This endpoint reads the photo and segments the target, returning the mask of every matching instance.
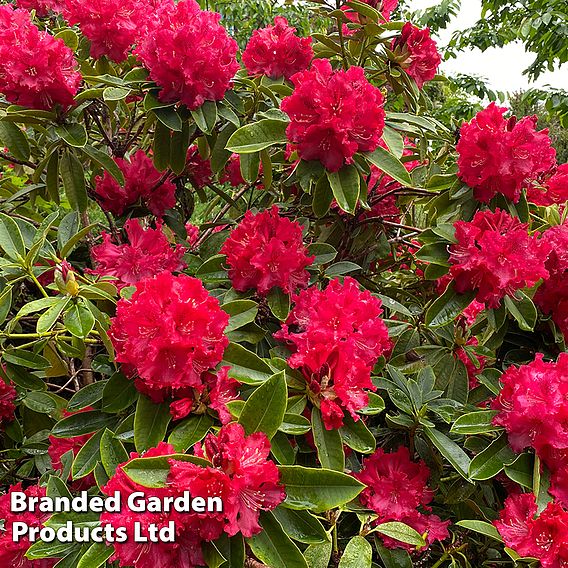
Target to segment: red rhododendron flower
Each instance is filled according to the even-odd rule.
[[[233,153],[230,157],[226,165],[225,164],[224,172],[220,179],[222,183],[228,182],[231,186],[236,187],[247,184],[242,175],[240,165],[240,155]]]
[[[306,269],[314,260],[313,256],[309,257],[303,243],[301,226],[296,222],[279,216],[277,206],[256,214],[249,210],[237,227],[233,229],[220,252],[226,255],[229,268],[229,276],[235,289],[239,291],[255,289],[261,294],[265,294],[275,287],[279,287],[287,293],[292,293],[300,287],[304,287],[308,284],[309,274]]]
[[[140,42],[135,52],[150,73],[150,77],[161,87],[159,99],[166,102],[181,102],[191,110],[198,108],[207,100],[214,101],[221,100],[231,85],[231,81],[239,66],[236,60],[237,44],[219,23],[220,15],[209,11],[202,11],[195,0],[182,0],[176,3],[171,0],[163,0],[155,15],[155,20],[149,32]]]
[[[552,250],[545,264],[550,276],[538,289],[534,299],[539,308],[546,314],[551,314],[553,320],[563,334],[568,338],[568,225],[565,224],[553,227],[544,232],[542,239],[550,245]]]
[[[411,460],[409,450],[402,446],[395,452],[386,453],[380,448],[371,456],[363,459],[363,469],[358,473],[353,474],[356,478],[367,486],[359,496],[362,505],[374,511],[378,516],[375,525],[393,521],[404,522],[422,534],[427,531],[426,540],[428,544],[448,538],[449,534],[447,528],[451,521],[443,521],[437,516],[420,512],[419,508],[429,510],[428,505],[432,501],[434,493],[427,486],[430,470],[423,461],[415,462]],[[382,537],[385,545],[389,548],[405,548],[412,550],[411,546],[390,538]]]
[[[544,176],[537,182],[530,184],[527,189],[527,200],[532,203],[542,206],[549,206],[555,204],[565,204],[568,200],[568,164],[563,164],[558,167]]]
[[[153,568],[173,568],[179,566],[190,568],[205,565],[201,550],[202,537],[200,528],[195,521],[195,515],[175,511],[165,512],[139,512],[131,510],[128,506],[128,497],[135,492],[140,492],[147,498],[156,498],[163,500],[168,497],[178,497],[182,494],[172,487],[158,488],[146,488],[132,481],[124,472],[125,462],[118,467],[115,474],[101,490],[105,495],[113,495],[117,490],[120,494],[122,506],[120,512],[102,512],[101,521],[103,526],[110,525],[115,528],[122,527],[126,529],[128,539],[124,542],[114,542],[115,552],[110,561],[118,561],[120,567]],[[166,527],[171,520],[175,523],[176,533],[175,543],[163,542],[135,542],[134,523],[140,523],[142,535],[148,537],[148,525],[155,524],[159,528]],[[145,452],[144,457],[168,456],[175,453],[174,447],[161,441],[158,446]],[[141,456],[136,453],[130,453],[130,461]],[[187,523],[186,517],[191,518],[194,524]]]
[[[341,427],[345,410],[356,420],[360,419],[356,412],[368,404],[367,390],[377,390],[370,378],[371,371],[381,355],[391,347],[387,329],[381,318],[381,301],[366,291],[361,291],[356,281],[348,276],[342,284],[338,279],[332,280],[324,291],[312,286],[293,297],[295,304],[281,330],[275,334],[276,338],[287,342],[293,353],[288,361],[292,368],[300,369],[306,379],[310,392],[319,402],[325,426],[329,429]]]
[[[0,6],[0,90],[9,102],[26,107],[51,111],[57,104],[66,108],[72,106],[81,81],[81,77],[72,50],[67,47],[61,39],[57,39],[45,32],[38,29],[31,21],[30,14],[27,10],[15,9],[10,5]]]
[[[486,357],[482,355],[478,355],[473,349],[467,349],[463,347],[458,347],[454,352],[454,354],[459,360],[463,362],[466,368],[469,382],[469,388],[472,389],[478,386],[479,382],[477,376],[483,372],[486,362]],[[471,337],[466,341],[466,346],[477,346],[478,342],[477,338]]]
[[[191,145],[187,153],[185,174],[189,177],[192,183],[198,188],[202,188],[211,183],[213,175],[209,159],[203,159],[200,154],[197,145]]]
[[[546,278],[549,274],[545,267],[545,262],[551,246],[536,235],[528,235],[527,226],[498,208],[494,213],[490,211],[478,211],[471,222],[457,221],[454,225],[456,229],[455,236],[458,242],[450,246],[450,273],[454,280],[454,288],[459,293],[475,290],[477,301],[485,303],[490,309],[498,307],[503,297],[525,287],[531,287],[541,278]]]
[[[155,8],[151,0],[123,0],[119,3],[113,0],[90,0],[86,3],[82,0],[64,0],[63,15],[70,25],[78,24],[82,33],[91,43],[90,53],[93,58],[99,58],[103,55],[116,62],[121,62],[126,59],[131,48],[137,38],[144,33],[148,20],[148,16]]]
[[[508,110],[491,103],[486,109],[478,113],[470,123],[465,123],[461,129],[460,139],[457,145],[459,176],[465,183],[474,188],[475,198],[483,202],[489,202],[496,194],[501,193],[514,202],[518,202],[522,188],[555,165],[556,152],[551,146],[548,130],[536,131],[537,117],[526,117],[517,122],[516,116],[506,120],[502,115]]]
[[[408,22],[407,22],[402,29],[401,35],[393,41],[391,48],[398,60],[401,61],[401,66],[406,72],[416,83],[419,89],[422,89],[423,85],[434,78],[441,62],[441,57],[438,51],[436,42],[431,38],[429,28],[421,29]]]
[[[534,448],[539,455],[550,448],[559,449],[568,449],[568,378],[568,354],[561,352],[556,363],[543,361],[543,355],[539,353],[532,363],[518,367],[511,366],[501,377],[503,387],[499,395],[492,403],[492,408],[500,412],[493,420],[494,425],[503,426],[507,431],[510,445],[515,451],[519,452],[528,447]]]
[[[64,0],[17,0],[17,4],[19,8],[26,9],[30,11],[34,9],[39,17],[45,17],[51,12],[55,13],[60,12],[64,4]]]
[[[185,224],[187,236],[187,241],[191,249],[193,250],[197,244],[199,237],[199,227],[189,222]]]
[[[337,171],[346,163],[351,163],[353,155],[357,152],[373,151],[378,147],[384,126],[385,113],[383,107],[384,99],[379,89],[371,85],[367,80],[362,68],[354,66],[346,70],[333,71],[328,59],[318,59],[313,62],[310,70],[297,73],[292,78],[295,88],[294,93],[282,101],[281,109],[289,115],[290,123],[287,129],[287,137],[297,148],[300,158],[307,160],[319,160],[329,171]]]
[[[275,18],[274,25],[254,31],[242,55],[243,62],[250,75],[265,75],[273,79],[284,77],[288,79],[297,72],[307,69],[314,55],[312,47],[312,38],[301,38],[295,35],[296,28],[288,26],[286,18],[280,16]]]
[[[210,495],[211,478],[214,484],[224,489],[224,510],[225,522],[223,530],[231,536],[240,532],[248,538],[262,531],[258,521],[261,510],[272,510],[285,499],[284,488],[279,485],[279,473],[275,464],[267,459],[270,452],[270,443],[266,435],[260,431],[246,437],[244,429],[239,423],[231,423],[221,428],[217,436],[210,434],[206,437],[202,449],[198,447],[198,453],[207,458],[214,466],[205,468],[188,462],[170,461],[171,469],[168,481],[171,486],[181,492],[188,489],[193,497]]]
[[[87,434],[68,438],[61,438],[50,435],[49,442],[48,453],[50,457],[53,470],[58,471],[62,471],[64,467],[62,460],[63,455],[71,451],[74,457],[91,437],[94,434]],[[84,477],[73,480],[72,488],[77,491],[86,490],[93,486],[96,482],[92,473]],[[62,414],[66,417],[77,413],[64,410]],[[85,412],[94,409],[91,407],[87,407],[78,412]]]
[[[568,512],[556,503],[549,503],[541,514],[537,516],[537,506],[534,494],[517,494],[507,498],[499,520],[494,522],[506,545],[523,557],[531,557],[539,559],[542,568],[562,568],[568,561]]]
[[[137,374],[136,387],[156,400],[163,399],[177,389],[189,387],[202,391],[204,387],[202,374],[216,366],[221,360],[228,341],[223,332],[228,323],[229,315],[219,307],[219,301],[209,294],[200,280],[184,275],[174,276],[166,271],[152,278],[143,280],[137,283],[135,292],[131,298],[118,300],[117,315],[113,318],[109,334],[116,350],[116,361],[125,364],[128,374]]]
[[[46,489],[37,485],[24,489],[20,483],[9,487],[8,492],[0,496],[0,520],[4,520],[3,529],[0,533],[0,565],[7,567],[20,568],[52,568],[58,560],[50,558],[49,559],[29,560],[24,556],[32,543],[27,536],[19,537],[19,542],[14,542],[13,527],[14,522],[23,522],[30,528],[34,527],[41,528],[44,522],[49,519],[50,514],[38,511],[13,513],[11,506],[11,493],[16,492],[24,492],[28,497],[34,497],[38,498],[46,496]]]
[[[11,422],[14,418],[16,407],[14,403],[17,397],[17,391],[12,385],[7,383],[0,377],[0,423],[4,423]]]
[[[182,245],[176,245],[172,247],[162,229],[162,225],[158,224],[156,229],[151,228],[143,229],[138,219],[129,219],[124,226],[128,239],[128,244],[113,244],[111,237],[112,236],[102,231],[103,243],[92,248],[92,255],[95,267],[91,272],[103,276],[112,276],[118,279],[117,286],[120,290],[125,286],[131,286],[144,279],[151,277],[164,271],[171,272],[180,271],[185,267],[185,263],[181,260],[186,250]]]
[[[114,159],[124,175],[125,182],[123,187],[105,170],[103,177],[97,176],[95,180],[96,184],[95,192],[102,208],[116,215],[122,215],[126,209],[139,201],[155,215],[161,218],[165,211],[172,208],[175,204],[175,186],[170,180],[162,180],[162,175],[154,166],[151,160],[143,150],[139,150],[127,160],[118,158]]]

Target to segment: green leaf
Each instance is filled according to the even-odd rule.
[[[171,420],[168,402],[156,404],[144,395],[140,395],[138,401],[136,409],[134,425],[134,436],[136,451],[141,452],[156,446],[161,441],[163,441],[169,424]]]
[[[484,521],[474,520],[463,520],[457,522],[456,525],[461,527],[484,535],[499,541],[504,542],[498,531],[493,525]]]
[[[468,472],[470,464],[470,459],[460,446],[459,446],[444,434],[438,430],[430,427],[425,427],[424,431],[427,436],[434,445],[440,452],[450,463],[463,478],[468,479]]]
[[[532,454],[524,453],[517,457],[517,458],[511,465],[506,465],[504,469],[506,475],[512,480],[526,488],[532,489],[533,485],[534,459]]]
[[[171,134],[169,129],[161,122],[157,121],[155,125],[155,130],[153,144],[152,148],[154,165],[158,171],[162,172],[168,168],[171,152]]]
[[[404,543],[412,545],[421,548],[426,546],[426,542],[420,533],[406,524],[399,522],[389,522],[385,523],[382,523],[374,528],[373,531]]]
[[[115,424],[117,419],[114,416],[102,413],[98,411],[87,411],[74,414],[59,421],[52,429],[52,435],[61,438],[70,438],[92,433],[96,431]]]
[[[25,554],[26,558],[33,560],[45,558],[61,558],[67,555],[72,548],[77,545],[73,542],[60,542],[56,540],[50,542],[46,542],[39,540],[32,544]]]
[[[221,309],[230,315],[229,323],[224,332],[228,333],[255,321],[258,311],[258,307],[257,303],[251,300],[234,300],[236,301],[229,302],[221,306]]]
[[[304,552],[304,556],[309,568],[328,568],[331,556],[333,546],[331,542],[321,543],[308,546]]]
[[[23,367],[39,370],[48,369],[52,364],[45,358],[32,352],[23,349],[9,348],[2,353],[2,357],[6,362]]]
[[[114,548],[108,546],[104,543],[94,543],[89,548],[82,556],[77,564],[77,568],[98,568],[106,563],[106,562],[114,553]]]
[[[307,564],[299,549],[290,539],[286,534],[272,513],[263,511],[260,516],[260,521],[263,531],[249,539],[248,543],[255,556],[271,568],[308,568]]]
[[[55,131],[68,145],[81,148],[85,146],[87,142],[87,133],[84,126],[79,123],[73,123],[59,126],[55,128]]]
[[[121,373],[117,372],[112,375],[105,386],[102,398],[102,410],[108,413],[114,413],[122,411],[136,401],[138,392],[135,387],[133,381],[128,379]]]
[[[466,308],[470,305],[475,296],[475,292],[469,292],[465,294],[457,294],[451,284],[447,289],[428,309],[426,313],[425,320],[426,325],[433,328],[445,325],[451,322]]]
[[[238,129],[229,139],[226,146],[227,150],[235,153],[242,154],[254,153],[274,145],[287,142],[286,131],[288,123],[284,121],[269,119],[265,119],[255,123],[249,124]]]
[[[322,512],[345,504],[354,499],[366,487],[350,475],[327,469],[313,468],[308,468],[300,466],[279,466],[281,477],[281,482],[286,488],[286,497],[285,504],[288,508],[300,510],[305,509],[314,512]]]
[[[54,398],[48,394],[43,392],[32,391],[27,394],[23,400],[24,405],[35,412],[43,414],[49,414],[53,412],[57,409],[57,404]]]
[[[121,441],[117,439],[112,431],[105,429],[100,440],[100,451],[101,461],[108,476],[111,477],[115,474],[119,465],[127,461],[128,461],[129,456]]]
[[[5,214],[0,214],[0,246],[10,258],[16,261],[21,261],[25,256],[26,250],[23,238],[20,229],[16,222]]]
[[[190,141],[190,128],[189,124],[186,120],[182,125],[180,131],[174,131],[172,134],[171,143],[170,166],[173,172],[179,175],[183,173],[186,167],[187,154]]]
[[[326,172],[327,177],[334,196],[339,206],[342,210],[350,213],[354,212],[359,198],[360,190],[360,176],[356,167],[352,165],[346,165],[337,172]]]
[[[400,159],[403,155],[404,149],[404,140],[401,134],[389,126],[385,126],[383,133],[383,139],[388,147],[391,153]]]
[[[54,37],[57,39],[61,39],[67,47],[74,51],[78,48],[79,44],[79,38],[77,34],[71,29],[65,29],[58,32]]]
[[[172,444],[177,452],[184,452],[195,444],[203,439],[213,425],[214,421],[209,415],[205,414],[191,416],[179,423],[172,431],[168,439],[168,443]]]
[[[345,467],[345,457],[342,440],[339,431],[336,429],[327,430],[323,422],[320,410],[314,407],[311,416],[313,436],[319,460],[321,464],[324,468],[342,472]]]
[[[334,264],[328,267],[325,272],[326,276],[331,277],[342,275],[362,270],[361,266],[349,261],[342,261]]]
[[[20,160],[28,161],[30,155],[30,147],[25,133],[14,123],[6,121],[0,121],[0,139],[14,157]]]
[[[4,323],[11,309],[12,303],[12,286],[7,286],[0,294],[0,324]]]
[[[307,544],[326,543],[330,541],[328,535],[320,521],[308,512],[301,510],[296,510],[280,507],[278,507],[272,512],[284,530],[286,534],[294,540]]]
[[[217,121],[217,107],[214,101],[205,101],[201,106],[191,112],[192,115],[198,127],[203,133],[210,134],[213,130]]]
[[[279,429],[282,432],[289,435],[300,435],[305,434],[311,430],[311,424],[309,420],[303,416],[296,414],[286,412],[284,415],[283,421]]]
[[[175,107],[169,106],[170,107],[157,108],[153,110],[154,113],[159,121],[170,130],[177,132],[182,132],[182,121]]]
[[[376,442],[375,438],[361,419],[354,421],[350,414],[346,414],[343,419],[343,425],[339,430],[342,441],[349,447],[360,453],[367,454],[373,453],[376,448]]]
[[[498,413],[497,411],[487,410],[480,410],[460,416],[452,425],[451,432],[457,434],[470,435],[475,434],[488,433],[500,430],[501,428],[493,425],[492,420]]]
[[[527,295],[520,291],[518,293],[521,297],[520,302],[506,295],[504,299],[507,309],[517,322],[521,330],[528,331],[533,331],[538,317],[536,308],[532,300]]]
[[[94,470],[98,462],[100,462],[101,456],[100,452],[101,440],[104,431],[100,430],[87,440],[77,454],[73,462],[72,471],[72,475],[73,479],[79,479],[86,476]]]
[[[313,191],[312,208],[315,215],[319,218],[324,217],[328,212],[332,204],[334,195],[327,175],[323,175],[317,182]]]
[[[239,344],[231,342],[225,350],[222,364],[231,366],[228,372],[229,376],[238,380],[246,384],[259,384],[269,379],[273,374],[271,367],[255,354]]]
[[[80,301],[76,301],[65,314],[63,322],[66,329],[74,336],[83,339],[87,337],[94,327],[95,322],[95,318],[91,311]]]
[[[67,297],[59,298],[57,303],[48,308],[39,318],[37,322],[36,329],[37,333],[43,333],[49,331],[57,321],[61,314],[68,304],[71,299]]]
[[[335,259],[337,255],[337,250],[331,245],[327,243],[322,243],[319,242],[310,244],[308,247],[308,252],[310,256],[315,256],[312,266],[318,266],[329,263]]]
[[[406,187],[413,187],[413,184],[409,174],[402,162],[392,154],[386,150],[380,147],[379,147],[373,152],[363,154],[371,164],[375,165],[380,170]]]
[[[368,392],[369,402],[367,407],[359,410],[358,413],[366,415],[375,415],[380,413],[385,410],[385,405],[384,401],[381,396],[374,393]]]
[[[66,195],[72,208],[80,212],[85,212],[88,204],[88,200],[85,182],[85,178],[83,166],[74,153],[67,150],[63,152],[59,165],[60,173]]]
[[[503,434],[495,440],[483,451],[473,458],[469,467],[469,477],[473,480],[486,480],[494,477],[503,470],[504,466],[513,463],[516,458],[516,455],[509,446],[507,436]]]
[[[338,568],[371,568],[372,564],[372,548],[369,542],[362,536],[356,536],[348,542],[339,563]]]
[[[260,431],[264,432],[269,439],[275,435],[281,425],[286,409],[287,393],[286,376],[284,371],[274,375],[255,390],[253,394],[248,398],[239,416],[239,422],[244,428],[247,435]]]
[[[413,568],[413,563],[407,551],[400,549],[387,549],[376,535],[375,540],[375,546],[382,562],[386,568]]]
[[[117,164],[108,154],[89,145],[85,145],[82,150],[87,156],[110,174],[120,185],[124,185],[124,175]],[[69,238],[73,235],[69,235]]]
[[[268,304],[274,316],[278,318],[281,321],[285,321],[288,316],[290,309],[290,299],[289,295],[282,291],[281,287],[276,287],[271,289],[267,297]]]

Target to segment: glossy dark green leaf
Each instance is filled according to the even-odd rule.
[[[163,441],[169,424],[171,420],[169,408],[169,404],[166,402],[159,404],[153,402],[144,395],[140,395],[137,404],[134,425],[134,434],[135,446],[138,452],[157,446],[160,441]]]
[[[343,443],[339,431],[336,429],[326,430],[319,408],[313,408],[311,418],[314,443],[316,447],[319,461],[324,468],[342,472],[345,467],[345,456],[343,448]]]
[[[274,145],[287,142],[286,131],[288,123],[280,120],[264,119],[258,122],[246,125],[238,129],[229,139],[226,146],[227,150],[240,154],[254,153]]]

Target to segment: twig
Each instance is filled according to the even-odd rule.
[[[34,169],[38,166],[35,164],[26,160],[21,160],[13,157],[3,152],[0,152],[0,158],[1,158],[14,164],[27,166]]]

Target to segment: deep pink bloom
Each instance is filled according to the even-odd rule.
[[[406,72],[416,83],[420,90],[425,83],[432,80],[436,75],[439,66],[441,62],[441,57],[438,51],[436,42],[431,38],[429,28],[420,29],[407,21],[402,30],[401,35],[393,40],[391,48],[397,58],[400,62],[401,66]]]
[[[314,56],[312,46],[312,38],[301,38],[295,35],[296,28],[288,26],[286,18],[280,16],[275,18],[273,25],[254,31],[242,55],[243,62],[250,75],[265,75],[273,79],[284,77],[289,80],[295,73],[306,70]]]
[[[0,423],[7,423],[13,421],[16,408],[14,403],[17,397],[17,391],[12,385],[7,383],[0,377]]]
[[[228,340],[223,333],[230,317],[219,306],[218,300],[209,294],[200,280],[184,275],[174,276],[166,271],[152,278],[143,280],[137,283],[135,292],[131,298],[118,300],[117,315],[113,318],[109,334],[116,350],[116,361],[126,365],[126,370],[137,377],[136,387],[155,399],[163,399],[179,389],[193,388],[200,392],[204,389],[202,374],[214,368],[221,360]]]
[[[210,492],[211,481],[224,492],[224,531],[231,536],[241,532],[247,539],[262,530],[258,522],[260,510],[272,510],[285,499],[284,489],[279,483],[279,473],[275,464],[268,459],[270,451],[270,443],[266,435],[260,431],[247,437],[243,427],[237,423],[231,423],[222,427],[217,435],[209,434],[204,441],[203,448],[198,452],[210,461],[213,467],[204,468],[190,463],[170,460],[171,467],[169,485],[179,491],[189,490],[192,496],[202,496]]]
[[[297,73],[292,78],[295,88],[294,93],[283,100],[280,108],[290,116],[290,123],[287,129],[287,137],[297,148],[300,158],[307,160],[319,160],[329,171],[337,171],[346,163],[351,163],[353,155],[357,152],[373,151],[378,147],[384,126],[385,113],[383,107],[384,99],[380,90],[369,83],[362,68],[354,66],[345,71],[341,70],[333,71],[329,59],[315,59],[310,70]]]
[[[193,250],[197,244],[199,237],[199,227],[189,222],[185,224],[187,236],[187,241],[190,246],[190,249]]]
[[[229,268],[229,276],[235,289],[241,291],[255,289],[264,296],[274,287],[280,287],[285,293],[291,293],[308,285],[309,274],[306,269],[315,259],[309,256],[303,242],[302,229],[298,222],[279,216],[277,206],[256,214],[249,210],[237,227],[233,229],[220,252],[226,255]]]
[[[522,556],[531,556],[534,551],[530,533],[537,513],[537,508],[534,495],[532,493],[526,494],[519,493],[508,497],[505,501],[503,510],[501,511],[499,521],[495,521],[494,524],[503,538],[507,546],[517,552]]]
[[[371,371],[381,355],[391,347],[387,329],[381,318],[381,301],[366,291],[361,291],[358,283],[348,276],[342,284],[338,279],[330,282],[326,289],[322,291],[313,286],[301,292],[293,298],[295,305],[281,330],[274,335],[278,339],[286,342],[293,352],[288,361],[292,368],[301,369],[311,393],[319,401],[326,429],[338,428],[342,425],[344,412],[348,411],[355,420],[360,419],[356,412],[368,404],[367,390],[377,390],[370,379]]]
[[[95,180],[95,192],[102,208],[116,215],[122,215],[127,208],[139,202],[152,212],[155,216],[162,217],[165,211],[175,206],[175,185],[169,180],[162,181],[162,174],[154,166],[151,160],[143,150],[139,150],[127,160],[118,158],[114,159],[124,175],[125,182],[123,187],[105,170],[103,177],[97,176]]]
[[[492,403],[492,408],[500,413],[494,418],[493,423],[506,429],[511,447],[518,452],[529,447],[534,448],[539,455],[552,449],[563,450],[568,448],[568,354],[560,353],[557,362],[543,362],[543,355],[539,353],[532,363],[518,367],[511,366],[501,377],[503,387],[499,395]]]
[[[61,39],[57,39],[44,31],[40,31],[32,22],[28,10],[14,9],[12,5],[2,5],[0,9],[0,90],[9,102],[26,107],[51,111],[57,104],[65,108],[72,106],[81,81],[81,74],[76,70],[78,66],[72,52]]]
[[[61,11],[65,0],[17,0],[17,4],[19,8],[36,11],[37,16],[42,17],[47,16],[50,12],[57,13]]]
[[[192,145],[188,150],[186,160],[186,166],[185,173],[197,188],[202,188],[211,183],[213,175],[209,159],[203,159],[200,154],[197,145]]]
[[[470,123],[465,123],[461,129],[460,139],[457,145],[459,173],[459,177],[474,190],[474,195],[479,201],[488,202],[500,192],[513,202],[518,202],[522,189],[554,166],[556,153],[551,144],[547,129],[536,131],[537,117],[526,117],[517,122],[516,116],[506,120],[502,115],[508,110],[492,103],[484,110],[479,112]]]
[[[181,245],[171,246],[159,222],[156,229],[149,228],[143,229],[138,219],[129,219],[124,226],[128,239],[128,244],[114,244],[110,235],[105,232],[102,233],[103,243],[92,248],[92,255],[95,268],[90,272],[103,276],[111,276],[117,278],[116,286],[120,289],[126,286],[131,286],[144,279],[151,277],[164,271],[175,272],[182,270],[185,266],[182,258],[187,249]]]
[[[86,3],[82,0],[64,0],[63,15],[70,25],[79,25],[81,32],[91,43],[90,53],[93,58],[98,58],[105,56],[116,62],[124,61],[137,38],[145,33],[150,12],[155,9],[154,4],[151,0],[121,0],[119,4],[114,0],[90,0]]]
[[[226,164],[222,174],[220,175],[219,180],[222,183],[230,183],[231,186],[238,187],[247,183],[247,181],[242,177],[240,155],[233,153],[230,157]],[[264,187],[259,177],[263,172],[262,161],[259,165],[257,179],[254,185],[256,189],[263,189]]]
[[[450,245],[450,273],[454,281],[454,288],[459,293],[476,290],[476,301],[484,303],[490,308],[499,307],[502,297],[513,294],[517,290],[535,285],[540,278],[547,278],[549,274],[545,267],[545,262],[550,250],[550,245],[536,235],[529,235],[527,226],[498,208],[494,213],[490,211],[478,211],[471,222],[459,221],[455,222],[457,244]]]
[[[159,98],[165,102],[180,102],[192,110],[198,108],[207,100],[214,101],[221,100],[231,85],[231,81],[239,66],[235,56],[238,49],[236,41],[229,37],[226,31],[219,23],[220,15],[209,11],[202,11],[195,0],[182,0],[176,4],[171,0],[164,0],[156,11],[155,20],[150,27],[149,33],[141,40],[135,52],[150,73],[150,77],[161,87]]]
[[[527,190],[527,200],[532,203],[542,206],[548,206],[556,204],[563,205],[568,201],[568,164],[563,164],[544,174],[536,181],[528,185]]]
[[[427,544],[448,538],[449,534],[447,528],[451,521],[442,521],[435,515],[425,514],[418,509],[430,510],[428,506],[435,493],[427,486],[430,470],[422,460],[415,462],[411,460],[408,448],[401,446],[396,452],[386,453],[380,448],[371,456],[363,459],[363,469],[358,473],[353,474],[356,478],[367,486],[359,496],[362,505],[374,511],[378,516],[375,524],[393,521],[403,522],[421,533],[427,532]],[[413,548],[393,539],[382,537],[385,545],[390,548]]]
[[[28,537],[20,537],[19,542],[14,542],[13,527],[13,522],[23,522],[29,527],[42,527],[43,523],[49,519],[50,514],[38,511],[32,512],[14,513],[11,508],[11,492],[23,492],[29,497],[46,497],[46,488],[36,485],[23,489],[21,482],[9,487],[8,491],[0,496],[0,519],[4,519],[3,529],[0,533],[0,565],[15,568],[52,568],[58,559],[50,559],[29,560],[25,557],[25,553],[32,544]]]
[[[469,383],[469,388],[472,389],[479,385],[478,375],[483,372],[486,362],[486,357],[478,354],[472,349],[467,349],[463,347],[458,347],[454,352],[454,357],[456,357],[465,365],[467,372]],[[476,337],[472,337],[467,340],[466,346],[478,346],[478,341]]]

